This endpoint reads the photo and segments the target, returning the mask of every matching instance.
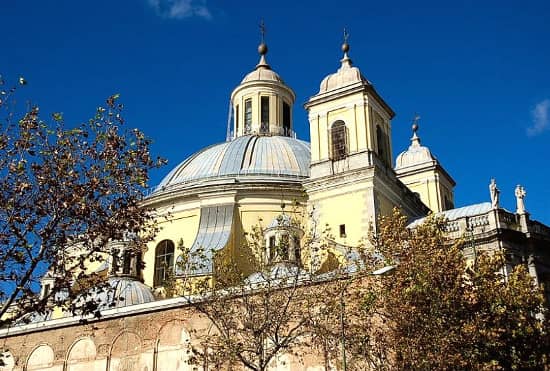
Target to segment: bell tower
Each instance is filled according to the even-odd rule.
[[[392,169],[391,120],[395,115],[391,108],[376,91],[372,83],[363,76],[358,68],[353,65],[349,55],[348,33],[344,32],[343,55],[339,69],[322,80],[318,93],[310,98],[306,105],[310,127],[311,151],[310,178],[305,184],[311,207],[315,208],[319,220],[316,225],[329,227],[336,241],[340,243],[357,244],[362,238],[367,237],[370,228],[375,227],[377,216],[389,214],[394,206],[399,206],[407,215],[423,215],[426,210],[425,206],[397,179]]]
[[[393,111],[375,90],[371,82],[363,76],[358,68],[353,66],[348,54],[350,47],[345,33],[345,40],[342,46],[343,56],[341,60],[341,66],[336,73],[329,75],[323,79],[320,85],[319,93],[310,98],[305,106],[309,114],[311,141],[311,165],[312,177],[327,175],[332,172],[330,168],[349,169],[361,167],[369,160],[368,156],[373,155],[372,161],[378,160],[381,166],[391,166],[392,161],[391,140],[391,120],[395,115]]]

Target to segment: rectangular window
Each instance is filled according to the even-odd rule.
[[[269,97],[265,96],[261,96],[261,132],[265,133],[269,132]]]
[[[289,258],[289,247],[290,243],[289,236],[285,234],[282,234],[280,238],[279,257],[283,260],[288,260]]]
[[[262,96],[261,99],[261,119],[262,123],[269,123],[269,97],[265,96]]]
[[[123,258],[123,274],[130,274],[131,266],[131,255],[129,251],[124,251]]]
[[[346,236],[346,231],[345,224],[341,224],[339,227],[340,237],[345,238]]]
[[[235,136],[237,135],[239,127],[239,105],[236,105],[235,112]]]
[[[44,297],[47,297],[49,295],[51,287],[48,283],[46,286],[45,284],[44,291]]]
[[[300,240],[299,238],[295,236],[294,239],[294,261],[299,264],[301,264],[301,255],[300,244]]]
[[[290,105],[285,102],[283,102],[283,125],[284,135],[286,135],[290,136],[291,118],[290,109]]]
[[[111,268],[113,273],[118,273],[119,265],[119,258],[120,260],[119,254],[119,250],[117,249],[113,249],[111,253],[113,258],[112,261],[112,268]]]
[[[275,245],[276,241],[275,236],[270,236],[269,239],[269,257],[270,261],[274,258],[275,252]]]
[[[251,129],[252,119],[252,100],[253,99],[249,98],[245,100],[245,134],[250,133]]]

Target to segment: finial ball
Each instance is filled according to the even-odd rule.
[[[415,123],[412,125],[412,129],[414,133],[416,133],[419,127],[417,123]]]
[[[267,54],[268,49],[266,44],[262,42],[258,47],[258,52],[260,55],[264,55]]]
[[[348,43],[346,42],[343,43],[341,48],[344,53],[347,53],[349,51],[350,47]]]

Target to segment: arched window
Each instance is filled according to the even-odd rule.
[[[163,284],[168,277],[169,273],[172,271],[174,263],[174,243],[170,240],[162,240],[157,246],[155,250],[154,285],[155,287]]]
[[[332,124],[331,129],[331,136],[332,158],[334,160],[339,160],[345,158],[348,154],[347,129],[344,121],[338,120]]]

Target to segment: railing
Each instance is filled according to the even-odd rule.
[[[472,229],[478,227],[486,226],[489,225],[489,215],[487,214],[483,214],[485,215],[481,215],[470,217],[467,220],[467,228],[471,228]]]
[[[280,126],[270,125],[267,123],[262,123],[259,128],[259,130],[253,130],[250,124],[244,127],[244,135],[258,135],[267,136],[276,135],[290,137],[295,138],[297,137],[296,132],[289,128],[282,127]],[[228,134],[226,141],[230,141],[236,138],[236,134],[232,129]]]

